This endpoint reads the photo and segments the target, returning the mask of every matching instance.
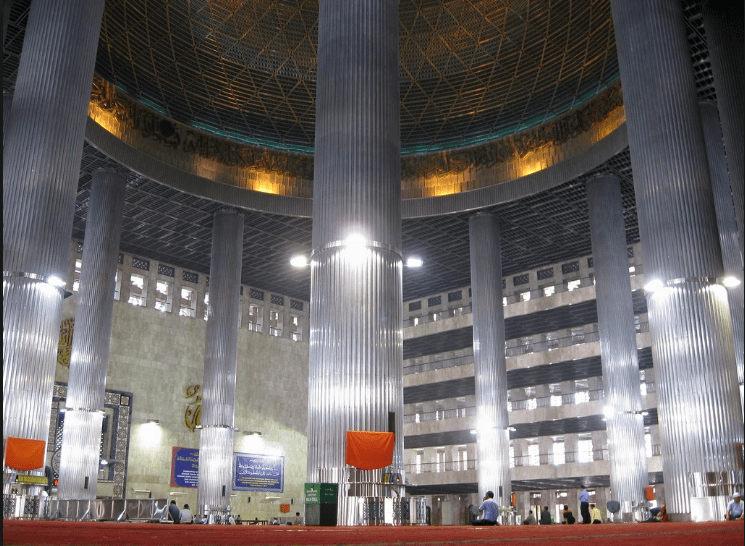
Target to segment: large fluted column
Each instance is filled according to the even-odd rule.
[[[58,498],[63,499],[95,499],[96,495],[106,376],[109,354],[115,283],[126,181],[123,176],[113,171],[99,170],[93,176],[84,242],[80,280],[76,309],[75,335],[72,343],[64,428],[60,464]]]
[[[638,362],[632,295],[629,273],[623,208],[619,178],[613,176],[599,176],[587,181],[587,194],[594,269],[603,383],[606,407],[613,410],[613,416],[607,415],[607,431],[610,465],[610,484],[613,498],[621,503],[621,510],[624,521],[632,518],[633,507],[644,500],[644,489],[648,484],[648,477]]]
[[[31,5],[8,125],[6,129],[3,164],[3,438],[11,436],[47,441],[63,291],[49,283],[64,284],[69,256],[69,248],[87,112],[104,0],[35,0]]]
[[[9,118],[12,105],[12,93],[8,93],[4,92],[3,95],[3,143],[4,141],[8,120]]]
[[[214,215],[210,277],[210,292],[205,350],[205,365],[203,381],[199,468],[198,473],[198,506],[201,513],[207,513],[210,507],[229,507],[232,488],[233,437],[237,360],[237,345],[240,314],[240,294],[243,240],[244,216],[233,210],[221,210]]]
[[[708,157],[712,188],[715,204],[725,276],[740,281],[738,286],[727,286],[729,307],[733,331],[738,382],[740,391],[741,406],[743,406],[743,384],[745,373],[744,359],[745,345],[743,297],[744,298],[743,269],[738,241],[738,229],[728,172],[717,107],[709,102],[704,102],[700,104]]]
[[[723,2],[719,0],[704,0],[702,7],[704,28],[714,82],[726,157],[726,163],[729,169],[732,194],[734,198],[741,265],[745,254],[744,247],[745,237],[743,211],[745,175],[745,105],[742,98],[745,93],[743,78],[745,71],[745,60],[742,55],[745,48],[745,32],[744,28],[745,12],[742,2]]]
[[[662,289],[647,294],[650,330],[657,383],[658,407],[668,514],[675,519],[687,519],[691,513],[691,497],[705,493],[704,488],[692,489],[706,472],[730,472],[742,475],[738,443],[744,440],[734,355],[734,344],[726,291],[716,280],[722,275],[722,261],[702,129],[681,4],[676,0],[649,0],[633,2],[611,0],[621,79],[623,88],[640,231],[644,254],[645,281]],[[721,509],[724,498],[712,500]]]
[[[494,492],[497,503],[501,506],[508,505],[511,493],[507,399],[507,374],[506,370],[504,313],[502,299],[501,243],[498,218],[494,214],[478,213],[469,219],[471,283],[472,290],[475,391],[477,414],[477,448],[479,497],[489,490]]]
[[[400,472],[403,461],[402,314],[398,49],[398,2],[394,0],[328,0],[319,4],[319,40],[313,209],[313,254],[311,262],[311,308],[308,449],[307,480],[347,484],[345,469],[345,433],[350,430],[385,431],[395,427],[396,438],[393,465]],[[340,486],[339,523],[354,524],[354,499],[348,499],[346,486]],[[363,480],[372,484],[356,491],[361,496],[385,496],[384,487],[372,485],[381,481],[381,471],[369,471]]]

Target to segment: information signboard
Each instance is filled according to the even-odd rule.
[[[173,487],[179,487],[196,488],[198,485],[198,472],[199,450],[194,448],[172,447],[172,463],[170,485]]]
[[[284,484],[284,457],[258,454],[234,453],[234,478],[233,489],[243,491],[257,491],[282,493]]]

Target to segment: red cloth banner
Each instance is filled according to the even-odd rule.
[[[45,463],[45,442],[41,440],[36,440],[8,437],[6,445],[5,464],[9,467],[19,470],[32,470],[44,467]]]
[[[393,454],[395,439],[394,433],[388,432],[348,431],[346,439],[346,464],[364,470],[380,469],[390,465],[393,460]]]

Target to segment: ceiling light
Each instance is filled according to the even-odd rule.
[[[406,262],[406,266],[408,267],[417,268],[422,266],[423,262],[421,258],[417,257],[409,257]]]

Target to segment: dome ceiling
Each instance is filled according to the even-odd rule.
[[[616,79],[618,70],[609,1],[453,0],[400,0],[400,71],[402,147],[405,153],[419,153],[477,143],[542,122],[592,96]],[[235,139],[265,146],[312,153],[314,137],[318,2],[305,0],[107,0],[99,47],[96,71],[123,91],[179,121],[215,130]]]

